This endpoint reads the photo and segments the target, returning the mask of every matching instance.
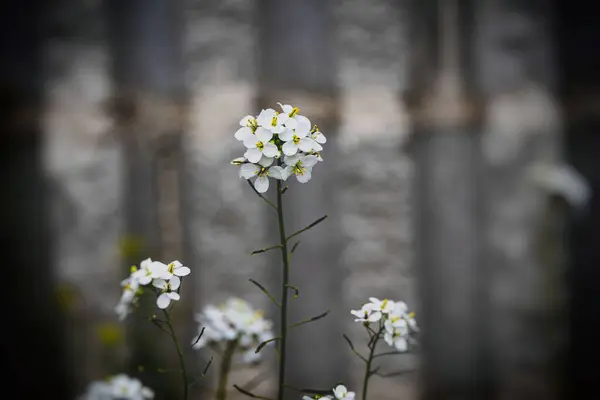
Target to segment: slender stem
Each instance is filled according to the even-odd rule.
[[[183,399],[186,400],[188,399],[188,377],[186,369],[185,362],[182,349],[175,333],[170,316],[167,310],[162,310],[166,318],[166,322],[169,329],[178,354],[179,362],[182,376],[184,391],[184,395]]]
[[[280,357],[279,365],[278,400],[282,400],[284,396],[286,353],[287,323],[288,289],[289,281],[289,265],[287,245],[284,223],[283,213],[282,188],[281,181],[277,180],[277,208],[279,229],[283,270],[282,292],[280,314],[280,332],[279,337],[282,339],[278,340]]]
[[[381,334],[383,330],[383,326],[380,324],[380,328],[373,338],[373,339],[369,345],[369,355],[366,362],[364,379],[363,380],[362,396],[361,400],[366,400],[367,398],[368,384],[370,378],[373,373],[371,370],[371,365],[374,358],[374,355],[377,343],[380,338]]]
[[[228,342],[224,353],[220,368],[219,377],[218,390],[217,388],[216,399],[219,400],[225,400],[227,396],[227,386],[228,378],[231,367],[233,356],[237,345],[237,341],[233,340]]]

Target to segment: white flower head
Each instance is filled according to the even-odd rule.
[[[354,392],[349,392],[345,386],[343,385],[338,385],[337,387],[333,389],[333,392],[336,399],[341,400],[352,400],[356,397]]]
[[[140,262],[140,269],[132,273],[132,277],[137,280],[140,285],[145,285],[149,284],[153,280],[162,277],[166,269],[161,268],[160,263],[154,262],[149,258]]]
[[[258,126],[258,123],[255,117],[248,115],[240,120],[240,124],[241,128],[238,129],[234,135],[235,138],[240,141],[243,141],[254,134]]]
[[[378,310],[374,310],[373,304],[367,303],[362,306],[360,310],[351,310],[351,314],[357,317],[354,322],[375,322],[380,320],[383,314]]]
[[[180,299],[180,295],[176,291],[180,286],[181,282],[178,276],[172,276],[169,280],[157,279],[153,281],[153,286],[161,290],[162,292],[157,299],[157,306],[161,309],[166,309],[170,305],[171,301],[177,301]]]
[[[253,185],[258,193],[265,193],[269,187],[269,177],[276,179],[283,180],[287,180],[287,172],[282,167],[278,166],[266,167],[258,164],[246,163],[241,166],[239,172],[240,178],[248,179],[256,177]]]
[[[294,175],[299,183],[305,183],[309,181],[312,176],[312,169],[318,162],[317,157],[312,155],[300,155],[296,154],[298,155],[284,157],[284,163],[286,164],[285,173],[286,177]]]
[[[141,400],[154,398],[154,392],[149,388],[144,386],[138,379],[132,378],[124,374],[120,374],[110,378],[105,381],[97,381],[90,384],[86,393],[78,399],[83,400]]]
[[[388,299],[380,300],[379,299],[374,297],[370,297],[369,300],[373,305],[375,310],[380,310],[383,314],[387,314],[391,312],[394,308],[394,302]]]
[[[257,163],[263,156],[270,157],[279,157],[280,153],[279,150],[275,144],[271,142],[273,137],[273,133],[267,129],[259,127],[254,134],[244,139],[243,142],[247,150],[243,156],[251,163]]]
[[[325,136],[319,129],[317,125],[314,125],[309,134],[310,138],[311,138],[316,142],[320,144],[324,144],[328,141],[327,140]]]
[[[261,111],[261,112],[257,118],[258,125],[264,129],[269,131],[274,134],[279,134],[283,132],[285,128],[284,124],[289,120],[289,116],[284,113],[280,113],[270,108]],[[258,128],[257,131],[258,134]]]
[[[185,266],[179,261],[175,260],[167,265],[157,262],[157,268],[163,271],[161,278],[164,279],[171,279],[173,276],[184,277],[191,273],[191,269]]]

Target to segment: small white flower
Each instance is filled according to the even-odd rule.
[[[255,130],[257,129],[258,124],[256,119],[253,116],[249,115],[240,120],[240,125],[243,128],[238,129],[234,135],[235,138],[240,141],[243,141],[253,135]]]
[[[140,269],[132,273],[132,277],[138,281],[142,285],[146,285],[150,283],[154,279],[161,278],[165,272],[166,268],[161,268],[160,263],[154,262],[149,258],[140,262]]]
[[[321,131],[320,133],[318,126],[316,125],[310,130],[309,137],[311,138],[316,142],[320,144],[324,144],[328,141],[327,140],[325,136]]]
[[[381,319],[382,315],[380,311],[373,312],[373,304],[369,303],[364,304],[360,310],[351,310],[351,314],[357,317],[354,322],[375,322]]]
[[[392,333],[386,331],[384,335],[384,339],[389,346],[393,347],[397,350],[403,352],[408,349],[408,345],[407,338],[396,332]]]
[[[374,310],[378,310],[382,312],[383,314],[387,314],[390,312],[394,309],[394,302],[388,299],[380,300],[376,298],[370,296],[369,300],[373,305],[374,306]]]
[[[292,175],[295,175],[298,181],[298,182],[305,183],[311,179],[312,175],[312,168],[316,165],[318,161],[316,157],[311,155],[307,156],[299,155],[292,156],[286,156],[284,159],[284,163],[287,165],[285,169],[286,178]]]
[[[295,131],[289,128],[288,128],[278,136],[280,139],[285,142],[282,147],[282,150],[285,155],[290,156],[295,155],[299,150],[304,152],[308,152],[312,151],[314,147],[313,144],[314,140],[308,137],[307,138],[308,132],[299,130]]]
[[[166,265],[162,263],[156,262],[158,268],[164,271],[160,277],[160,278],[165,279],[170,279],[174,276],[183,277],[189,275],[191,272],[190,268],[183,266],[181,262],[176,260]]]
[[[243,157],[238,157],[234,159],[230,162],[233,165],[240,165],[244,164],[247,160]]]
[[[306,128],[310,129],[310,121],[305,117],[299,114],[300,110],[299,108],[289,105],[285,105],[278,103],[282,110],[284,114],[286,114],[288,118],[285,124],[287,128],[294,129],[300,128],[301,129],[306,129]]]
[[[269,187],[269,177],[281,180],[286,180],[288,176],[286,170],[279,166],[275,166],[268,168],[256,164],[248,163],[242,165],[239,172],[240,178],[249,179],[256,176],[257,178],[254,182],[254,186],[258,193],[265,193]]]
[[[147,387],[143,386],[139,380],[123,374],[119,374],[105,381],[98,381],[90,384],[86,393],[86,394],[79,398],[81,400],[141,400],[154,398],[154,394],[152,390]]]
[[[153,281],[153,285],[161,290],[163,293],[160,294],[157,299],[157,306],[161,309],[166,309],[170,305],[171,301],[176,301],[180,299],[180,295],[175,291],[179,288],[180,284],[180,279],[176,276],[172,276],[168,281],[161,279],[157,279]]]
[[[283,132],[285,128],[284,124],[288,121],[289,117],[288,115],[283,113],[279,113],[274,110],[269,108],[261,111],[261,112],[257,118],[257,122],[259,126],[275,134],[279,134]],[[258,128],[257,131],[258,134]]]
[[[337,387],[333,389],[333,392],[336,399],[341,400],[353,400],[355,396],[355,392],[348,392],[346,387],[343,385],[338,385]]]
[[[243,142],[247,149],[244,155],[245,158],[252,163],[257,163],[263,156],[270,157],[278,157],[280,153],[276,145],[270,142],[273,136],[273,133],[265,128],[259,127],[254,134],[244,139]]]

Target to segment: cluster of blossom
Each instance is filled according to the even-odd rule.
[[[392,301],[387,299],[381,300],[371,297],[368,303],[364,304],[359,310],[351,310],[351,313],[356,317],[355,321],[368,325],[373,322],[379,322],[384,331],[384,339],[387,344],[395,348],[399,351],[407,351],[409,342],[412,340],[411,334],[418,331],[418,327],[414,318],[414,313],[408,311],[406,303],[399,301]]]
[[[226,342],[236,342],[237,350],[242,353],[243,361],[247,363],[257,362],[261,355],[254,352],[259,344],[272,338],[272,322],[263,318],[263,313],[253,308],[244,300],[237,298],[232,298],[220,306],[209,305],[205,307],[202,313],[197,314],[196,319],[200,326],[200,332],[204,327],[204,333],[194,346],[195,349]]]
[[[140,268],[132,267],[130,276],[122,281],[123,292],[120,301],[114,309],[119,316],[120,320],[124,320],[132,310],[136,303],[140,295],[143,291],[142,287],[151,284],[156,289],[159,294],[157,298],[157,306],[161,309],[167,308],[171,302],[179,300],[180,296],[178,292],[181,282],[180,278],[189,275],[191,271],[188,267],[183,266],[179,261],[174,261],[168,264],[152,260],[149,258],[140,263]]]
[[[139,380],[128,376],[124,374],[120,374],[103,381],[97,381],[90,384],[85,394],[78,399],[81,400],[136,400],[153,399],[154,395],[153,391],[147,387],[143,386]]]
[[[307,183],[311,178],[312,169],[318,162],[323,160],[319,152],[324,148],[320,145],[326,143],[326,139],[315,124],[311,129],[311,123],[308,118],[299,114],[299,109],[290,105],[285,105],[278,103],[283,112],[278,112],[273,109],[263,109],[257,117],[249,115],[243,118],[240,122],[241,128],[234,134],[235,138],[243,143],[247,150],[243,156],[233,160],[232,164],[240,166],[239,174],[240,178],[250,179],[256,177],[253,184],[258,193],[265,193],[269,187],[269,178],[285,180],[294,174],[300,183]]]
[[[349,392],[344,385],[339,385],[333,389],[333,395],[327,395],[321,396],[317,395],[313,397],[303,396],[303,400],[309,400],[324,399],[331,400],[335,399],[340,400],[354,400],[355,396],[355,392]]]

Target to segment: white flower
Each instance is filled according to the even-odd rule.
[[[373,312],[374,307],[372,303],[364,304],[360,310],[351,310],[351,314],[357,317],[354,322],[375,322],[381,319],[382,313],[378,311]]]
[[[300,110],[299,108],[288,105],[284,105],[280,103],[276,103],[282,108],[283,113],[287,115],[288,118],[285,124],[286,127],[292,129],[299,129],[306,130],[310,129],[310,121],[305,117],[299,114]]]
[[[295,155],[293,156],[286,156],[284,159],[284,163],[286,164],[285,173],[286,177],[293,175],[295,175],[298,181],[298,182],[305,183],[311,179],[312,175],[312,168],[316,165],[318,161],[316,157],[311,155],[307,156],[301,155]]]
[[[114,312],[119,316],[119,320],[122,321],[131,313],[133,304],[136,302],[138,293],[140,289],[138,280],[133,277],[133,274],[137,271],[132,267],[132,274],[127,278],[120,283],[123,288],[122,295],[118,303],[115,307]]]
[[[321,131],[320,133],[318,126],[316,125],[310,130],[309,137],[311,138],[316,142],[320,144],[324,144],[328,141],[327,140],[325,136]]]
[[[233,165],[240,165],[244,164],[247,160],[246,161],[245,157],[238,157],[234,159],[230,162]]]
[[[90,384],[85,395],[81,396],[79,400],[141,400],[154,398],[154,394],[152,390],[147,387],[143,386],[139,380],[120,373],[106,381],[97,381]]]
[[[189,275],[191,272],[190,268],[183,266],[181,262],[175,260],[167,265],[158,262],[155,264],[158,264],[157,268],[162,269],[164,268],[164,271],[160,277],[163,279],[170,279],[174,276],[183,277]]]
[[[355,396],[355,392],[348,392],[346,387],[343,385],[338,385],[337,387],[333,389],[333,392],[336,399],[341,400],[353,400]]]
[[[400,334],[396,332],[391,333],[386,331],[384,335],[384,339],[388,345],[393,347],[397,350],[403,352],[407,350],[408,346],[407,337]]]
[[[146,285],[150,283],[153,279],[161,278],[166,270],[166,265],[164,269],[161,267],[160,263],[154,262],[149,258],[140,262],[140,269],[132,273],[132,277],[138,281],[140,285]]]
[[[180,284],[180,279],[176,276],[172,276],[169,281],[162,279],[157,279],[153,281],[153,285],[161,290],[163,293],[160,294],[157,299],[157,306],[161,309],[166,309],[170,304],[172,300],[176,301],[180,299],[180,295],[175,291],[179,288]]]
[[[257,118],[257,122],[259,126],[269,131],[274,134],[279,134],[283,132],[285,128],[284,125],[289,119],[288,115],[283,113],[279,113],[274,110],[269,108],[269,109],[263,109]],[[258,134],[258,128],[256,132]]]
[[[382,300],[372,297],[370,297],[369,300],[373,305],[374,306],[374,310],[378,310],[385,314],[387,314],[393,310],[394,308],[394,302],[390,300],[386,299]]]
[[[313,150],[314,146],[314,140],[308,137],[307,138],[308,132],[306,131],[302,131],[298,130],[294,131],[288,127],[286,130],[279,135],[280,139],[285,142],[282,147],[282,150],[285,155],[291,156],[296,154],[300,150],[304,152],[309,152]]]
[[[243,142],[247,149],[244,155],[245,158],[252,163],[257,163],[263,156],[270,157],[278,157],[280,154],[276,145],[270,142],[273,136],[273,133],[265,128],[258,127],[254,135],[251,135],[244,139]]]
[[[260,165],[249,163],[241,165],[239,173],[240,178],[249,179],[256,176],[257,177],[254,182],[254,186],[258,193],[265,193],[269,187],[269,182],[268,177],[281,180],[287,179],[287,171],[279,166],[275,166],[268,168]]]
[[[257,129],[258,124],[256,119],[253,116],[249,115],[240,120],[240,125],[243,128],[238,129],[234,135],[235,138],[240,141],[243,141],[253,135],[255,130]]]

